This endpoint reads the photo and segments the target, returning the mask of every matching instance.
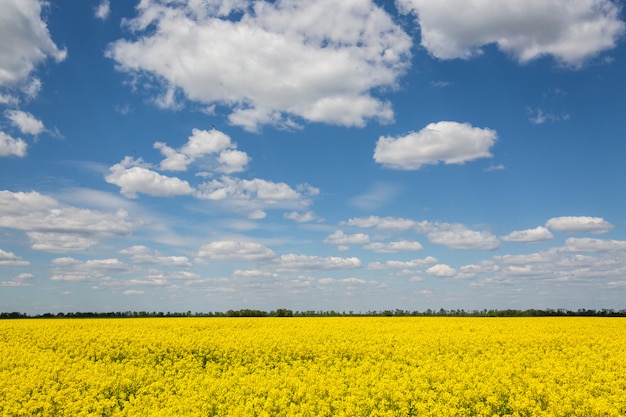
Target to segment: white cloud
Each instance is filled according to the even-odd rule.
[[[299,184],[293,188],[287,184],[258,178],[244,179],[230,175],[221,175],[218,179],[213,176],[218,173],[230,174],[246,170],[251,159],[246,153],[236,149],[236,145],[229,136],[215,129],[208,130],[192,129],[192,133],[184,145],[175,149],[162,142],[154,142],[154,148],[158,149],[164,157],[159,166],[160,170],[186,171],[192,163],[199,162],[204,171],[196,172],[195,177],[206,178],[210,180],[192,186],[189,182],[178,177],[166,176],[154,170],[152,164],[144,162],[142,158],[135,159],[129,156],[109,168],[110,173],[104,177],[106,181],[119,186],[121,194],[128,198],[136,198],[139,193],[157,196],[170,197],[180,195],[190,195],[201,200],[210,200],[228,210],[246,214],[251,219],[261,219],[266,217],[265,210],[269,208],[299,210],[307,207],[313,202],[308,198],[320,194],[319,189],[308,184]],[[301,216],[290,214],[291,218],[300,221],[321,220],[311,212]]]
[[[58,48],[52,40],[46,24],[41,18],[41,2],[37,0],[0,0],[0,7],[2,11],[0,18],[0,63],[0,86],[16,86],[27,81],[36,66],[50,56],[58,62],[63,61],[66,56],[66,51]]]
[[[110,174],[104,177],[108,183],[119,185],[121,194],[129,198],[137,198],[137,193],[141,193],[154,196],[168,197],[192,194],[194,190],[188,182],[175,177],[168,177],[151,170],[147,166],[141,159],[135,160],[130,157],[125,157],[121,162],[110,167]]]
[[[51,263],[53,265],[72,265],[80,263],[81,262],[75,259],[76,258],[68,257],[60,257],[52,260]]]
[[[496,249],[500,246],[500,242],[495,235],[487,231],[477,231],[468,229],[465,225],[459,224],[437,223],[433,225],[433,230],[427,233],[429,240],[433,243],[443,245],[451,249],[468,250],[491,250]]]
[[[427,274],[438,277],[452,277],[457,274],[457,270],[445,264],[436,264],[425,271]]]
[[[221,152],[218,158],[218,161],[221,165],[216,170],[223,173],[228,174],[245,171],[250,160],[249,156],[244,152],[236,150],[226,150]]]
[[[57,252],[61,251],[82,250],[96,243],[99,238],[121,236],[128,234],[135,229],[136,225],[130,220],[127,212],[120,210],[114,213],[110,213],[65,205],[50,197],[34,192],[12,192],[5,190],[0,192],[0,227],[26,231],[31,239],[34,249]]]
[[[550,248],[544,251],[526,254],[497,256],[477,264],[462,267],[461,272],[475,275],[482,279],[470,285],[477,286],[510,286],[528,280],[532,280],[539,286],[558,285],[558,293],[550,292],[553,296],[567,291],[567,283],[602,285],[611,285],[608,283],[621,281],[626,273],[626,241],[602,239],[578,238],[568,238],[563,246]]]
[[[502,240],[512,242],[523,242],[527,243],[536,242],[540,242],[548,240],[553,239],[552,233],[546,228],[542,226],[537,227],[537,228],[518,231],[514,231],[502,237]]]
[[[396,253],[402,251],[415,251],[422,250],[423,246],[419,242],[415,241],[401,240],[403,241],[387,242],[386,243],[380,242],[374,242],[363,246],[364,249],[373,251],[379,253]]]
[[[235,270],[233,273],[233,277],[249,279],[254,278],[266,279],[273,278],[278,278],[277,274],[271,272],[259,270]]]
[[[293,212],[285,213],[283,217],[297,222],[302,223],[314,221],[321,221],[324,220],[320,218],[312,211],[308,211],[304,213],[297,212]]]
[[[413,132],[397,138],[382,136],[378,139],[374,154],[374,161],[392,169],[407,170],[416,170],[425,164],[437,164],[440,160],[447,164],[460,164],[480,158],[492,157],[490,150],[497,138],[497,134],[494,130],[473,127],[470,123],[460,123],[448,121],[443,121],[435,123],[431,123],[418,132]]]
[[[256,261],[267,260],[274,258],[274,253],[268,248],[258,243],[252,242],[242,242],[241,241],[215,241],[201,246],[197,253],[197,257],[203,259],[226,260]]]
[[[491,165],[488,167],[484,169],[484,171],[489,172],[497,171],[506,169],[504,168],[506,167],[502,164],[497,164],[499,165]]]
[[[110,13],[110,1],[108,0],[104,0],[96,7],[95,12],[95,17],[103,21],[107,19]]]
[[[98,240],[92,237],[82,236],[78,236],[74,234],[47,232],[28,232],[27,234],[31,241],[31,249],[57,253],[79,251],[83,251],[98,243]]]
[[[258,220],[263,219],[267,217],[267,213],[265,211],[261,210],[255,210],[250,213],[249,212],[248,218],[252,220]]]
[[[608,0],[581,0],[574,2],[566,0],[546,0],[526,2],[522,5],[516,0],[480,0],[469,2],[462,0],[396,0],[402,11],[415,14],[421,29],[421,44],[434,56],[441,59],[469,58],[482,54],[481,46],[495,43],[504,53],[512,54],[521,64],[548,54],[558,61],[569,66],[577,67],[603,51],[614,48],[626,29],[620,18],[620,5]]]
[[[568,238],[563,249],[564,251],[579,252],[604,252],[617,251],[626,252],[626,241],[602,239],[582,238]]]
[[[236,145],[232,142],[230,137],[222,132],[214,129],[209,131],[193,128],[191,137],[189,136],[187,143],[177,150],[171,148],[164,143],[158,141],[153,146],[160,151],[166,157],[160,164],[161,170],[182,171],[186,171],[191,163],[205,156],[215,154],[219,154],[218,161],[221,165],[217,170],[224,173],[237,172],[243,171],[250,160],[245,152],[235,151]]]
[[[382,87],[394,87],[409,65],[411,40],[384,10],[369,0],[357,0],[339,3],[329,0],[246,1],[199,5],[195,2],[174,2],[162,0],[145,0],[137,6],[138,16],[125,22],[138,36],[133,40],[119,40],[109,45],[107,56],[115,60],[119,70],[137,76],[152,74],[158,77],[146,76],[146,81],[158,79],[164,94],[163,105],[173,106],[177,95],[205,105],[224,105],[231,108],[230,121],[251,131],[264,124],[292,127],[297,124],[292,118],[336,124],[363,126],[369,118],[389,122],[394,118],[390,104],[372,96],[370,91]]]
[[[35,277],[29,273],[22,273],[15,276],[12,280],[6,281],[0,281],[0,287],[19,287],[32,286],[32,283],[30,281]]]
[[[112,280],[111,274],[123,273],[128,271],[128,266],[116,258],[98,259],[81,261],[71,258],[58,258],[52,261],[53,268],[51,269],[52,274],[50,279],[54,281],[69,281],[73,282],[90,281],[103,282]]]
[[[4,94],[0,93],[0,104],[16,106],[19,104],[19,98],[15,96],[8,94]]]
[[[476,264],[471,264],[465,265],[460,268],[460,271],[465,274],[473,274],[489,272],[497,272],[500,268],[495,262],[491,261],[482,261]]]
[[[477,250],[482,249],[491,250],[500,247],[500,241],[491,233],[487,231],[477,231],[469,229],[463,224],[454,224],[438,222],[418,221],[402,218],[388,217],[382,218],[374,216],[359,218],[353,218],[340,224],[365,228],[374,228],[389,232],[399,232],[411,230],[417,233],[424,233],[432,243],[443,245],[451,249],[470,250]]]
[[[30,262],[24,261],[21,257],[17,256],[11,252],[3,251],[5,250],[0,249],[0,266],[6,266],[10,265],[13,266],[25,266],[30,265]]]
[[[391,217],[386,217],[382,218],[377,216],[368,216],[370,217],[352,218],[345,222],[340,223],[350,226],[354,226],[364,228],[368,228],[372,227],[380,230],[393,231],[404,231],[414,229],[421,230],[429,224],[425,221],[419,222],[410,219]]]
[[[408,261],[401,261],[391,260],[387,261],[383,264],[379,262],[375,262],[368,264],[368,269],[373,270],[395,269],[416,268],[420,268],[426,265],[432,264],[437,262],[438,260],[430,255],[425,258],[421,259],[415,259]]]
[[[153,251],[144,246],[138,245],[120,251],[121,254],[130,255],[130,258],[133,263],[144,264],[152,264],[162,266],[168,266],[189,267],[191,264],[186,256],[165,256],[157,251]]]
[[[354,234],[348,235],[341,230],[337,230],[328,236],[324,239],[324,243],[336,245],[341,245],[358,244],[360,245],[368,243],[370,239],[369,235],[361,233]]]
[[[542,124],[548,121],[552,122],[557,121],[562,121],[571,119],[569,113],[554,114],[556,113],[546,113],[540,108],[534,109],[528,108],[527,112],[529,116],[529,121],[534,124]]]
[[[13,156],[22,157],[26,156],[28,144],[25,141],[19,138],[15,139],[4,132],[0,130],[0,157],[7,156]]]
[[[361,267],[361,261],[355,257],[344,258],[340,257],[325,257],[290,254],[286,254],[281,256],[276,262],[276,268],[279,270],[323,270],[346,269],[355,269]]]
[[[42,133],[45,129],[44,125],[41,121],[37,119],[30,113],[18,110],[6,110],[4,114],[6,118],[10,120],[13,125],[20,129],[21,133],[25,134],[36,135]]]
[[[40,79],[35,77],[32,77],[19,89],[24,93],[28,99],[33,99],[37,97],[42,88],[42,83]]]
[[[494,256],[493,258],[494,262],[509,265],[521,265],[529,263],[537,263],[550,262],[554,261],[557,255],[557,251],[551,250],[553,251],[546,251],[535,253],[514,255],[510,255]]]
[[[601,234],[606,233],[613,229],[613,225],[602,218],[585,216],[563,216],[549,219],[546,223],[546,226],[554,231],[566,233],[588,233]]]
[[[245,209],[254,210],[265,207],[301,207],[310,205],[311,202],[303,195],[286,184],[274,182],[257,178],[249,180],[228,176],[223,176],[219,179],[214,180],[199,185],[196,194],[196,198],[217,201],[226,201],[230,204]]]

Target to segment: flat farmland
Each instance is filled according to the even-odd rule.
[[[11,416],[454,416],[626,416],[626,319],[562,317],[556,318],[349,317],[323,318],[190,318],[92,319],[33,319],[0,321],[0,416]]]

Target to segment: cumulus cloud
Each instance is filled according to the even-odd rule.
[[[442,245],[451,249],[468,250],[491,250],[496,249],[500,246],[500,242],[495,235],[490,232],[483,230],[482,231],[472,230],[461,224],[437,223],[433,225],[433,230],[427,233],[429,240],[433,243]]]
[[[453,277],[457,274],[457,270],[445,264],[437,264],[425,270],[427,274],[438,277]]]
[[[36,192],[13,192],[5,190],[0,192],[0,227],[8,228],[26,231],[31,240],[33,249],[56,252],[78,250],[83,250],[95,244],[101,238],[127,235],[134,230],[136,226],[130,219],[128,213],[122,210],[112,213],[75,207],[62,204],[53,198]]]
[[[195,173],[195,178],[202,178],[204,182],[192,185],[186,180],[173,176],[164,175],[156,171],[153,165],[140,158],[125,157],[121,162],[110,167],[105,180],[120,187],[121,194],[128,198],[135,198],[141,193],[154,196],[167,197],[190,195],[201,200],[209,200],[228,210],[246,214],[248,218],[258,220],[266,217],[266,208],[300,210],[308,207],[312,202],[309,198],[319,194],[321,190],[308,184],[298,184],[294,188],[287,184],[258,178],[244,179],[231,175],[246,169],[251,159],[245,152],[237,150],[236,145],[229,136],[215,129],[207,130],[193,129],[186,143],[178,148],[173,148],[162,142],[153,143],[164,157],[157,169],[172,171],[187,171],[193,162],[198,162],[203,170]],[[287,216],[297,221],[322,220],[311,212],[300,215],[297,211]]]
[[[348,235],[341,230],[337,230],[328,236],[324,239],[324,243],[336,245],[341,245],[358,244],[360,245],[368,243],[370,239],[369,235],[361,233],[354,234]]]
[[[0,266],[25,266],[30,265],[30,262],[24,260],[20,257],[11,252],[3,251],[5,250],[0,249]]]
[[[418,251],[423,249],[423,246],[419,242],[415,241],[401,240],[403,241],[387,242],[373,242],[363,246],[364,249],[373,251],[379,253],[396,253],[402,251]]]
[[[27,232],[27,235],[30,239],[32,249],[37,250],[56,253],[83,251],[98,243],[98,239],[87,236],[78,236],[73,234],[49,232]]]
[[[216,170],[223,173],[228,174],[245,171],[250,160],[249,156],[245,152],[237,150],[225,150],[220,153],[217,159],[220,165]]]
[[[275,273],[259,270],[236,270],[233,272],[233,276],[238,278],[251,279],[256,278],[265,279],[274,278],[278,278],[278,275]]]
[[[462,266],[460,270],[463,274],[474,275],[478,273],[493,272],[500,270],[500,266],[492,261],[488,260],[486,261],[482,261],[476,264],[470,264]]]
[[[137,194],[141,193],[154,196],[168,197],[192,194],[194,191],[188,182],[175,177],[168,177],[151,170],[140,158],[136,160],[130,157],[125,157],[121,162],[110,167],[110,174],[104,177],[108,183],[119,185],[121,194],[129,198],[137,198]]]
[[[129,255],[131,262],[141,264],[150,264],[162,266],[179,266],[186,267],[191,266],[191,264],[186,256],[164,256],[159,251],[153,250],[141,245],[137,245],[122,250],[118,253]]]
[[[363,126],[370,118],[389,123],[393,118],[392,105],[373,96],[372,90],[383,87],[394,87],[409,65],[411,40],[383,9],[370,0],[359,0],[338,3],[331,0],[246,1],[209,3],[150,0],[139,3],[137,16],[125,22],[136,35],[136,39],[121,39],[109,45],[106,55],[116,61],[118,70],[140,77],[145,74],[147,83],[157,80],[163,92],[162,106],[177,106],[183,98],[209,106],[216,104],[231,107],[230,122],[255,131],[259,125],[270,124],[289,127],[297,125],[297,119],[351,126]]]
[[[46,23],[41,19],[42,2],[35,0],[1,0],[0,4],[2,11],[0,15],[0,60],[0,86],[14,87],[27,82],[35,67],[47,58],[50,57],[59,62],[65,59],[67,52],[58,48],[51,38]]]
[[[554,231],[565,233],[586,233],[601,234],[606,233],[613,229],[613,225],[602,218],[585,216],[564,216],[549,219],[546,223],[546,227],[547,227]]]
[[[340,223],[350,226],[354,226],[364,228],[374,228],[387,231],[404,231],[413,229],[422,230],[429,225],[427,221],[418,222],[414,220],[394,217],[386,217],[382,218],[377,216],[370,216],[368,217],[362,217],[352,218],[347,221]]]
[[[368,269],[373,270],[396,269],[409,269],[418,268],[434,263],[438,261],[437,259],[431,256],[427,256],[426,258],[420,259],[415,259],[408,261],[403,261],[391,260],[384,262],[386,263],[375,262],[368,264]]]
[[[4,114],[6,118],[24,134],[37,135],[41,133],[45,130],[44,124],[30,113],[18,110],[6,110]]]
[[[285,254],[276,260],[276,270],[323,270],[346,269],[355,269],[361,267],[361,261],[355,257],[344,258],[340,257],[325,257],[291,254]]]
[[[291,187],[285,183],[278,183],[266,180],[255,178],[250,180],[227,176],[223,176],[219,179],[216,179],[199,185],[195,195],[197,198],[216,201],[227,201],[229,204],[242,209],[254,210],[265,207],[305,207],[311,204],[311,201],[304,195]]]
[[[189,165],[199,159],[209,155],[218,155],[216,159],[218,166],[214,168],[216,172],[231,173],[244,171],[250,159],[246,153],[241,151],[236,150],[236,144],[234,144],[229,136],[222,132],[214,129],[210,130],[193,129],[192,134],[188,139],[187,143],[178,149],[174,149],[161,142],[155,142],[154,147],[159,150],[166,158],[160,162],[160,168],[163,170],[180,171],[186,171]]]
[[[550,248],[539,252],[524,254],[495,256],[490,260],[483,261],[479,263],[462,267],[460,272],[471,273],[479,279],[470,285],[483,287],[510,286],[524,280],[533,280],[539,285],[558,285],[559,291],[563,291],[567,287],[567,283],[605,285],[622,280],[626,271],[626,241],[617,240],[584,238],[568,238],[563,246]]]
[[[426,164],[436,164],[441,161],[447,164],[460,164],[480,158],[491,158],[490,148],[494,145],[498,135],[494,130],[474,127],[470,124],[447,121],[442,121],[435,123],[431,123],[418,132],[411,132],[407,135],[394,138],[382,136],[378,139],[374,153],[374,160],[379,163],[389,168],[401,170],[416,170]]]
[[[432,243],[443,245],[451,249],[470,250],[491,250],[500,247],[500,242],[498,238],[490,232],[485,230],[472,230],[463,224],[423,221],[418,221],[404,218],[369,216],[370,217],[353,218],[340,224],[365,228],[374,228],[388,232],[393,232],[412,231],[416,233],[425,234]]]
[[[553,239],[552,233],[546,228],[542,226],[537,227],[537,228],[518,231],[514,231],[502,237],[502,240],[510,242],[526,242],[524,243],[540,242],[548,240]]]
[[[8,281],[0,281],[0,287],[19,287],[32,286],[31,280],[35,277],[29,273],[22,273],[17,275],[12,279]]]
[[[553,56],[558,62],[570,66],[577,67],[606,50],[614,48],[626,29],[620,18],[620,5],[610,0],[582,0],[574,2],[563,0],[544,0],[524,3],[522,8],[517,0],[482,0],[469,2],[461,0],[430,1],[426,0],[397,0],[401,12],[414,14],[421,29],[421,45],[438,59],[471,58],[481,54],[483,46],[495,43],[499,49],[523,63],[548,55]]]
[[[104,282],[112,280],[111,275],[126,272],[128,271],[128,266],[116,258],[98,259],[83,261],[77,260],[73,258],[58,258],[52,261],[52,274],[50,279],[54,281],[64,281],[79,282],[83,281]]]
[[[0,157],[7,156],[13,156],[22,157],[26,156],[28,144],[23,140],[19,138],[14,138],[2,131],[0,131]]]
[[[617,251],[626,252],[626,241],[605,239],[579,238],[568,238],[562,250],[570,252],[613,252]]]
[[[252,242],[229,241],[215,241],[201,246],[197,253],[197,257],[201,259],[224,260],[259,261],[272,259],[275,256],[272,250],[258,243]]]

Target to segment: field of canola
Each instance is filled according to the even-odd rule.
[[[10,320],[0,321],[0,416],[19,416],[391,416],[626,416],[626,319],[590,318],[376,318],[205,318]]]

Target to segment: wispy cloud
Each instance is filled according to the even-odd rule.
[[[539,125],[544,123],[549,122],[565,121],[570,119],[570,115],[564,112],[559,114],[549,112],[547,113],[540,108],[535,109],[527,108],[526,111],[529,117],[529,121],[533,124]]]
[[[95,12],[95,14],[96,18],[104,21],[105,20],[109,17],[110,11],[110,1],[108,0],[104,0],[96,7]]]

